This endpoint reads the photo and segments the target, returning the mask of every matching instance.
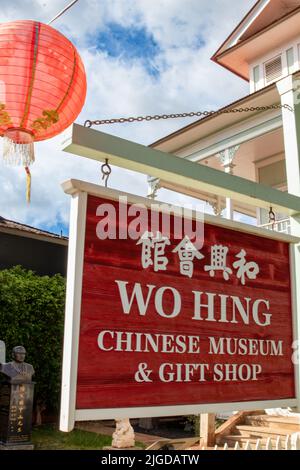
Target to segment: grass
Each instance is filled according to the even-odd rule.
[[[66,433],[59,431],[52,425],[45,425],[33,428],[32,437],[32,441],[36,450],[101,450],[105,446],[111,446],[111,437],[86,431],[75,429],[71,433]]]
[[[35,446],[35,450],[100,450],[106,446],[111,446],[112,439],[111,436],[104,435],[78,429],[74,429],[71,433],[66,433],[59,431],[55,425],[43,425],[38,427],[34,427],[32,433],[32,442]],[[141,443],[136,441],[136,446],[142,448],[146,447]]]

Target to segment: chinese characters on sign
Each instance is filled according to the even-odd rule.
[[[19,385],[19,394],[17,404],[17,413],[16,411],[17,419],[17,432],[18,434],[23,432],[23,428],[24,420],[23,412],[25,408],[25,385]]]
[[[21,444],[30,442],[31,431],[32,413],[33,394],[34,384],[13,384],[3,383],[0,387],[0,441],[6,444]]]
[[[10,431],[12,434],[14,433],[23,435],[24,420],[25,400],[25,385],[16,385],[15,388],[16,388],[15,399],[10,408],[10,414],[9,419]]]
[[[154,272],[163,271],[167,271],[168,259],[165,252],[166,247],[170,245],[170,241],[168,237],[164,236],[158,231],[154,237],[153,232],[145,232],[137,243],[137,245],[142,245],[142,249],[141,260],[143,269],[153,266]],[[185,276],[192,278],[194,269],[194,260],[201,260],[205,257],[196,248],[187,235],[171,252],[177,253],[180,261],[180,273]],[[222,271],[224,280],[228,281],[233,273],[232,269],[227,266],[227,261],[228,247],[220,245],[213,245],[211,248],[211,265],[204,265],[204,270],[209,272],[211,277],[215,276],[216,271]],[[243,249],[235,256],[240,260],[233,263],[233,267],[237,270],[236,276],[244,286],[246,283],[246,278],[255,280],[259,272],[259,267],[257,263],[246,261],[247,252]]]

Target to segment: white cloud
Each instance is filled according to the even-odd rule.
[[[248,84],[210,61],[212,54],[253,4],[253,0],[236,1],[228,0],[100,0],[80,0],[74,7],[53,25],[75,41],[85,64],[88,80],[88,94],[84,109],[77,121],[82,124],[85,119],[95,119],[121,116],[155,114],[207,109],[215,109],[248,92]],[[0,166],[1,197],[0,202],[0,214],[8,218],[39,226],[53,226],[61,222],[67,224],[69,200],[61,190],[60,184],[63,180],[73,177],[100,183],[100,164],[86,159],[69,155],[60,151],[61,135],[54,139],[36,145],[36,162],[32,168],[33,185],[31,206],[27,207],[25,200],[25,172],[20,168],[16,169]],[[151,76],[138,58],[129,62],[119,57],[111,57],[104,51],[97,50],[93,41],[97,33],[112,21],[123,26],[145,28],[159,45],[161,53],[153,59],[160,73],[158,77]],[[26,18],[32,18],[46,22],[68,3],[61,0],[1,0],[2,21]],[[189,122],[181,121],[161,121],[140,124],[105,126],[99,130],[141,143],[147,144]],[[144,176],[114,168],[110,183],[113,187],[145,195],[147,190]],[[196,47],[201,38],[206,42],[203,47]],[[182,203],[182,195],[176,199]]]

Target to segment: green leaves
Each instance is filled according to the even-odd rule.
[[[27,351],[26,362],[31,363],[36,371],[33,379],[36,383],[35,396],[36,402],[50,409],[57,409],[59,405],[62,353],[65,293],[65,279],[60,275],[50,276],[38,276],[34,272],[26,270],[19,266],[13,268],[0,271],[0,338],[5,341],[7,350],[7,361],[10,360],[11,349],[17,345],[23,345]]]

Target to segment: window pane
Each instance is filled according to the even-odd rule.
[[[261,67],[257,66],[253,68],[253,77],[254,79],[255,89],[256,91],[257,87],[260,77],[260,68]]]
[[[287,53],[287,60],[288,70],[290,74],[292,72],[292,68],[294,64],[294,52],[293,48],[289,48],[291,49],[288,49],[286,55]]]

